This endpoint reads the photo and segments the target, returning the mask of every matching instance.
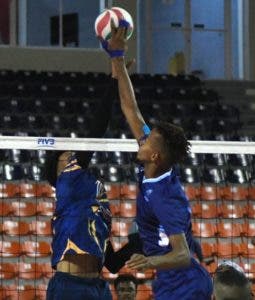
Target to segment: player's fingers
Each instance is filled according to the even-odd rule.
[[[136,257],[132,258],[128,261],[126,263],[127,265],[133,267],[133,266],[137,266],[137,265],[146,263],[147,260],[142,256],[143,257]]]
[[[114,36],[116,34],[117,30],[116,26],[115,25],[114,21],[111,17],[111,23],[110,21],[111,29],[111,35]]]
[[[135,262],[136,261],[138,261],[145,256],[142,255],[140,254],[133,254],[131,257],[130,261]]]
[[[142,270],[146,269],[146,263],[142,262],[140,262],[138,263],[127,266],[131,269]]]
[[[125,32],[125,28],[121,27],[118,27],[116,34],[116,38],[121,39],[123,39]]]

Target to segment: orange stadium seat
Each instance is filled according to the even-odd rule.
[[[21,300],[32,300],[36,299],[36,294],[35,287],[31,285],[13,285],[6,287],[6,293],[7,299],[16,300],[16,299]]]
[[[11,203],[12,207],[12,211],[14,216],[21,216],[19,217],[26,216],[31,216],[36,215],[36,204],[32,202],[31,202],[16,201]]]
[[[54,208],[55,210],[54,204],[53,202],[47,201],[40,201],[39,203],[38,201],[37,208],[37,213],[38,215],[47,216],[51,216],[49,217],[53,216]]]
[[[251,237],[255,237],[255,223],[253,219],[252,222],[245,222],[243,225],[243,232],[244,236]]]
[[[196,204],[191,204],[192,212],[192,216],[195,218],[201,218],[202,212],[202,207],[200,203],[194,203]]]
[[[184,186],[184,190],[189,200],[197,200],[199,198],[200,194],[199,188],[194,185],[189,184],[185,184]]]
[[[255,218],[255,201],[252,201],[254,202],[248,204],[247,211],[247,216],[250,218]]]
[[[0,285],[0,300],[5,300],[7,298],[6,291],[6,286]]]
[[[1,262],[0,267],[0,276],[1,280],[3,280],[12,279],[16,277],[17,273],[17,269],[16,264],[10,263],[5,263]]]
[[[212,257],[215,253],[215,245],[211,243],[203,242],[205,243],[201,243],[202,252],[204,257]]]
[[[121,199],[137,200],[136,199],[138,191],[137,184],[133,183],[131,185],[131,183],[129,184],[122,184],[121,187]]]
[[[136,215],[136,204],[133,200],[133,204],[132,202],[127,202],[122,200],[120,206],[120,216],[123,217],[135,217]]]
[[[35,197],[36,195],[35,184],[31,183],[20,183],[19,186],[19,192],[20,196],[26,198]]]
[[[231,258],[236,257],[238,256],[240,251],[239,250],[239,246],[238,244],[230,243],[222,243],[218,242],[215,247],[216,247],[216,253],[219,258]]]
[[[216,228],[215,224],[211,223],[206,223],[194,222],[193,221],[192,226],[193,235],[197,237],[215,237],[216,232]]]
[[[3,257],[17,257],[21,255],[22,251],[21,251],[22,249],[20,243],[15,241],[0,241],[0,256]]]
[[[41,278],[43,274],[42,272],[42,268],[40,264],[20,262],[20,263],[17,264],[18,276],[20,278],[25,279],[29,279],[33,280]]]
[[[244,206],[239,205],[235,204],[224,204],[220,207],[221,211],[221,216],[224,218],[243,218],[243,217],[246,213],[246,207]]]
[[[248,188],[244,186],[240,185],[233,185],[235,186],[230,185],[232,186],[227,186],[223,188],[222,195],[223,199],[226,200],[244,200],[248,199]]]
[[[140,284],[139,286],[138,284],[137,291],[136,300],[152,300],[153,298],[153,296],[152,287],[146,284]]]
[[[247,277],[251,280],[254,280],[255,278],[255,263],[251,263],[245,262],[247,263],[243,263],[242,266],[245,272]]]
[[[38,197],[45,197],[54,198],[55,196],[55,192],[54,190],[49,184],[45,183],[36,183],[34,189],[35,187],[35,196]]]
[[[242,230],[243,232],[242,225],[238,223],[225,222],[221,222],[217,224],[217,232],[220,238],[221,237],[237,237],[241,236]]]
[[[52,270],[51,263],[44,263],[42,264],[41,265],[42,273],[44,277],[49,278],[51,278],[55,272],[55,271],[53,268]]]
[[[46,298],[47,285],[43,284],[40,284],[36,286],[36,298],[34,299],[39,300],[45,300]]]
[[[120,201],[116,200],[110,200],[110,209],[112,216],[120,216]]]
[[[51,250],[50,245],[46,242],[43,241],[39,242],[29,241],[25,241],[22,245],[22,250],[25,255],[29,257],[45,257],[50,255],[51,254]]]
[[[206,203],[202,203],[201,206],[201,217],[204,218],[217,218],[219,214],[219,208],[216,206],[218,205]]]
[[[11,182],[7,182],[3,183],[0,183],[0,198],[12,198],[16,197],[20,195],[20,192],[19,185],[15,183]]]
[[[211,275],[215,273],[216,270],[218,265],[217,264],[216,262],[213,262],[208,265],[204,264],[204,266]]]
[[[12,207],[11,203],[9,203],[3,200],[1,200],[0,203],[0,217],[9,216],[7,215],[12,214]]]
[[[255,200],[255,185],[252,185],[248,187],[248,198],[251,200]]]
[[[220,189],[218,186],[214,185],[207,184],[209,185],[205,185],[201,186],[200,191],[200,198],[203,200],[208,200],[208,201],[212,200],[216,200],[221,198]]]
[[[106,190],[107,196],[108,199],[111,200],[116,199],[120,199],[121,192],[121,188],[120,184],[115,184],[105,183],[104,185]]]
[[[129,230],[129,229],[131,226],[131,222],[119,221],[113,220],[112,223],[112,234],[115,236],[128,236]]]
[[[243,257],[253,259],[255,258],[255,246],[253,244],[249,243],[248,244],[246,243],[241,243],[240,246],[240,253]]]
[[[9,235],[25,235],[29,234],[30,230],[30,228],[29,224],[23,221],[17,221],[5,220],[3,223],[3,225],[2,230],[4,234]]]
[[[40,221],[36,220],[38,221],[32,221],[31,226],[31,232],[36,235],[52,235],[51,222],[52,221]]]

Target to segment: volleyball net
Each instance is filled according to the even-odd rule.
[[[50,265],[52,232],[50,222],[54,211],[55,193],[44,177],[43,172],[46,151],[66,150],[77,151],[95,151],[89,166],[92,173],[104,182],[110,202],[112,216],[112,234],[111,238],[114,248],[118,249],[128,241],[128,235],[133,232],[136,211],[137,177],[137,166],[134,161],[135,153],[138,148],[136,141],[131,139],[100,139],[6,136],[0,136],[0,143],[0,213],[1,223],[0,258],[1,262],[0,273],[1,288],[0,299],[45,299],[45,293],[49,279],[54,275]],[[247,275],[251,280],[255,280],[255,246],[251,243],[255,233],[255,142],[199,141],[191,141],[191,152],[183,164],[177,167],[178,173],[191,205],[193,214],[192,219],[193,236],[200,241],[204,258],[203,264],[212,275],[218,264],[225,259],[233,260],[243,267]],[[140,282],[140,299],[149,299],[151,292],[150,284],[154,277],[154,270],[143,273],[133,272],[124,268],[119,273],[131,272]],[[112,284],[117,275],[111,273],[104,268],[101,275]]]

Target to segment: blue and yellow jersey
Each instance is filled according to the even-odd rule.
[[[65,254],[88,254],[93,255],[101,259],[102,265],[104,261],[104,255],[111,228],[110,227],[111,217],[109,209],[109,203],[107,199],[105,190],[101,182],[100,182],[86,170],[83,170],[77,163],[76,159],[73,158],[58,178],[56,185],[56,208],[52,222],[53,233],[52,250],[52,267],[56,268],[57,263],[63,259]]]

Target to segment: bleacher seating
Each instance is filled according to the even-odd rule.
[[[55,193],[43,176],[42,168],[45,161],[45,151],[10,150],[0,150],[0,205],[1,229],[0,252],[1,261],[0,272],[1,280],[0,299],[16,299],[19,292],[19,299],[45,299],[46,283],[54,273],[50,265],[50,250],[51,236],[50,219],[53,215]],[[179,174],[193,211],[192,224],[193,234],[201,241],[204,257],[215,261],[205,266],[212,275],[219,261],[226,258],[241,261],[250,279],[255,280],[255,248],[249,240],[255,235],[255,226],[253,221],[255,216],[255,155],[195,154],[190,154],[179,168]],[[0,72],[0,135],[47,136],[70,136],[85,137],[88,129],[85,125],[90,121],[97,102],[107,84],[107,76],[102,73],[70,73],[22,71],[15,72],[4,70]],[[200,140],[206,139],[219,140],[251,140],[255,138],[238,134],[242,125],[238,108],[221,102],[219,95],[213,90],[207,89],[199,79],[193,76],[182,76],[139,74],[133,74],[131,78],[135,86],[135,91],[141,110],[152,125],[157,119],[167,120],[183,126],[189,138]],[[95,152],[91,161],[91,171],[104,180],[113,216],[112,226],[113,244],[116,250],[125,243],[136,212],[136,197],[138,188],[136,184],[137,168],[133,163],[134,159],[133,155],[122,152]],[[107,131],[106,137],[130,138],[130,132],[118,106],[114,105],[114,115]],[[155,275],[153,271],[134,274],[143,283],[136,299],[151,299],[152,294],[150,284]],[[111,281],[118,275],[110,274],[104,267],[104,277]],[[29,284],[17,285],[16,278],[21,279]],[[122,273],[131,270],[122,269]]]

